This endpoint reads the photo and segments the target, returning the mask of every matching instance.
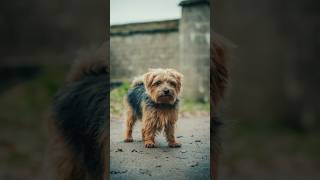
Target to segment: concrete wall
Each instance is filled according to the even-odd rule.
[[[179,69],[178,62],[179,64],[179,38],[178,31],[173,31],[169,32],[143,33],[129,35],[117,35],[111,36],[110,44],[111,68],[111,80],[131,79],[135,76],[140,75],[146,72],[150,68],[174,68]]]
[[[209,4],[205,1],[199,1],[184,1],[180,4],[182,7],[182,17],[180,23],[180,55],[180,62],[182,71],[185,75],[185,80],[186,78],[185,85],[187,87],[193,87],[191,88],[185,88],[184,93],[186,96],[194,98],[196,100],[209,101],[209,92],[210,84],[209,86],[210,66],[210,52],[210,9]]]

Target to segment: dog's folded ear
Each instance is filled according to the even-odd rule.
[[[154,79],[156,75],[155,75],[154,71],[150,71],[150,70],[149,68],[149,72],[144,74],[143,76],[143,80],[144,84],[146,87],[150,87],[152,85],[153,79]]]
[[[184,76],[182,76],[184,75],[180,73],[176,70],[171,68],[167,68],[169,69],[165,69],[170,73],[173,74],[173,75],[178,81],[182,82]]]

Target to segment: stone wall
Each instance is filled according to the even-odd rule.
[[[188,1],[183,1],[179,4],[182,6],[182,16],[180,24],[180,44],[181,42],[180,51],[180,62],[182,71],[185,75],[185,79],[189,80],[184,82],[186,87],[193,87],[191,88],[185,88],[184,93],[187,96],[196,100],[205,101],[209,101],[209,92],[210,84],[209,86],[210,66],[210,9],[208,1],[196,0],[190,0]]]
[[[179,69],[179,45],[178,20],[174,20],[170,21],[156,22],[129,25],[113,26],[111,30],[110,50],[111,66],[111,80],[130,80],[135,76],[143,74],[150,68],[174,68]]]

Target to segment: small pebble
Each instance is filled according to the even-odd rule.
[[[177,157],[175,158],[182,159],[188,159],[185,157]]]
[[[114,152],[122,152],[124,151],[120,148],[119,148]]]
[[[110,171],[110,174],[122,174],[127,172],[127,170],[124,170],[120,171]]]
[[[151,176],[151,172],[149,170],[145,169],[139,169],[139,171],[141,174],[145,174]]]
[[[191,164],[191,168],[192,167],[198,166],[198,162],[197,162],[193,164]]]

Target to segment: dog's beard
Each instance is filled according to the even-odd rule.
[[[175,102],[176,98],[172,95],[159,95],[157,98],[157,103],[166,104],[173,104]]]

